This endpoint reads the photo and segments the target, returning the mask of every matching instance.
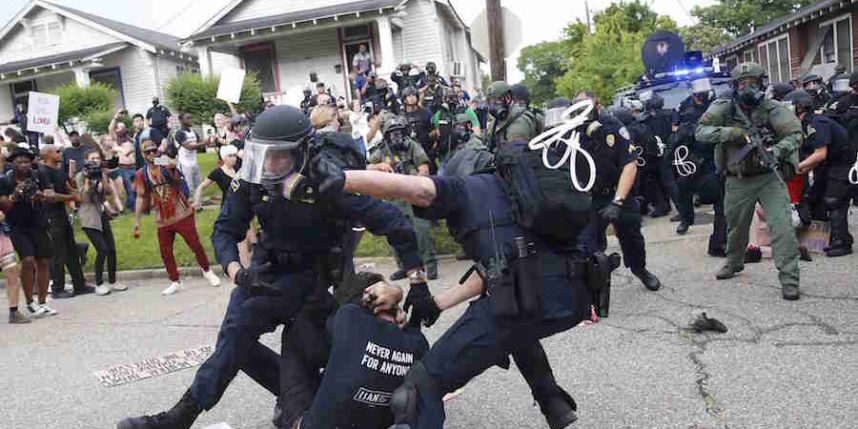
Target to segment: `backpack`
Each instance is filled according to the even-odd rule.
[[[443,172],[443,176],[456,177],[463,177],[481,172],[487,171],[492,167],[493,161],[493,155],[485,145],[478,147],[465,146],[458,148],[445,164]]]
[[[190,193],[187,182],[185,181],[181,172],[177,169],[173,170],[178,174],[178,181],[165,167],[159,166],[162,179],[171,186],[178,187],[181,196],[187,203]],[[149,165],[144,165],[142,168],[142,174],[144,185],[147,191],[151,192],[154,188],[154,183],[152,182],[148,171]]]
[[[349,134],[337,132],[319,134],[310,145],[310,155],[308,161],[317,155],[321,155],[332,161],[338,166],[344,170],[362,170],[366,169],[367,161],[366,154]]]
[[[543,150],[531,150],[526,141],[507,143],[499,148],[495,157],[497,173],[507,190],[513,205],[512,210],[514,219],[519,226],[538,235],[548,243],[568,243],[577,239],[581,230],[589,224],[592,199],[589,193],[576,190],[570,176],[570,164],[571,157],[556,169],[547,168],[543,160]],[[557,165],[564,153],[553,149],[547,149],[546,156],[550,164]],[[588,163],[579,155],[575,160],[577,172],[588,171]]]

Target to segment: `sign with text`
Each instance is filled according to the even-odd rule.
[[[238,103],[240,99],[241,91],[245,75],[245,70],[240,68],[225,68],[220,75],[220,80],[217,94],[217,98],[226,101],[233,103]]]
[[[199,365],[213,352],[214,346],[209,345],[190,349],[183,350],[159,357],[150,358],[143,361],[129,364],[122,364],[95,372],[94,374],[104,386],[109,387],[120,385],[158,376]]]
[[[49,133],[53,133],[57,127],[59,104],[59,96],[51,94],[30,91],[29,96],[27,119],[27,131],[32,132]]]

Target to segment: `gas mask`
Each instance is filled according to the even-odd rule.
[[[399,129],[395,129],[388,132],[387,136],[388,143],[391,151],[396,152],[404,152],[407,148],[403,134],[403,130]]]
[[[460,143],[466,143],[470,139],[471,131],[465,126],[456,126],[454,130],[453,135],[456,141]]]
[[[489,101],[488,107],[488,111],[490,115],[496,119],[502,119],[506,116],[508,111],[508,107],[503,100],[493,99]]]
[[[748,106],[758,106],[762,101],[765,97],[765,93],[761,91],[755,86],[745,86],[744,88],[735,90],[741,104]]]
[[[805,90],[810,94],[815,97],[819,94],[821,89],[819,84],[816,82],[810,82],[804,86]]]

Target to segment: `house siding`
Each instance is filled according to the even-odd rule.
[[[286,92],[298,87],[300,92],[309,81],[309,72],[316,72],[320,80],[330,86],[335,96],[345,96],[343,75],[336,73],[335,66],[342,64],[342,58],[337,29],[327,29],[318,31],[294,34],[275,40],[274,45],[275,53],[278,65],[278,72],[281,92]]]
[[[156,95],[163,98],[163,94],[156,88],[154,55],[138,48],[127,48],[104,58],[104,68],[120,67],[125,105],[131,114],[138,113],[145,113],[151,103],[151,98]]]
[[[439,61],[443,61],[442,43],[439,39],[438,18],[434,0],[412,0],[405,4],[407,14],[404,18],[404,26],[402,30],[403,44],[403,58],[399,61],[409,61],[423,65],[430,61],[434,61],[440,67]]]
[[[222,18],[218,23],[232,23],[252,19],[294,12],[343,4],[351,3],[351,1],[335,0],[246,0],[232,11]]]
[[[11,96],[11,89],[9,84],[0,84],[0,121],[6,122],[13,118],[14,114]]]
[[[61,34],[60,43],[52,46],[34,46],[34,40],[21,24],[17,25],[0,46],[0,63],[11,62],[34,58],[34,56],[40,57],[95,47],[121,41],[112,36],[70,19],[60,17],[64,22],[64,28]],[[52,11],[37,7],[25,18],[35,21],[56,16]]]

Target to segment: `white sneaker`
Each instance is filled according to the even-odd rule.
[[[30,312],[31,318],[39,318],[43,317],[47,314],[47,310],[35,302],[33,302],[29,304],[28,303],[27,308]]]
[[[112,283],[114,284],[109,284],[109,287],[114,291],[125,291],[128,289],[127,286],[121,283]]]
[[[177,282],[173,282],[166,288],[160,293],[163,295],[170,295],[174,294],[180,290],[183,289],[181,282],[175,281]]]
[[[211,286],[216,287],[220,286],[221,282],[219,277],[214,273],[210,270],[203,272],[203,277],[207,280],[208,280],[211,285]]]
[[[103,284],[101,285],[97,285],[95,288],[95,294],[99,296],[103,296],[107,295],[111,293],[111,287],[107,285]]]
[[[44,310],[45,314],[49,316],[53,316],[58,314],[60,313],[56,310],[50,307],[46,304],[41,304],[40,307]]]

